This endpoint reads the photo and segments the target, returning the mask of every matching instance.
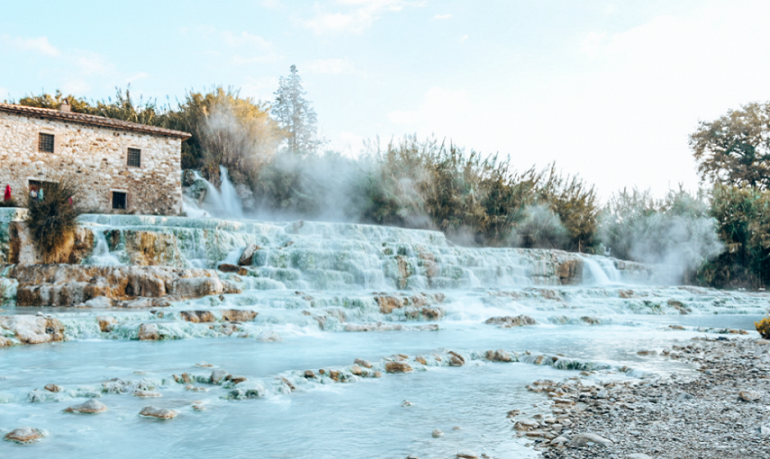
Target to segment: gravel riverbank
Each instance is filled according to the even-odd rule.
[[[583,458],[629,459],[770,458],[770,341],[747,338],[720,338],[697,338],[663,350],[655,358],[671,358],[690,363],[698,369],[695,376],[676,375],[653,380],[599,382],[587,375],[560,383],[539,381],[528,387],[532,391],[547,393],[550,399],[552,415],[539,415],[527,420],[515,411],[509,414],[519,435],[530,438],[535,449],[540,450],[544,459]],[[641,355],[656,355],[653,351],[640,350]]]

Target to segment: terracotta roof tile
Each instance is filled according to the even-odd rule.
[[[65,112],[57,110],[23,106],[19,105],[0,103],[0,111],[12,113],[27,116],[48,118],[75,123],[83,124],[144,133],[163,136],[180,138],[185,140],[191,137],[190,133],[146,125],[104,117],[72,112]]]

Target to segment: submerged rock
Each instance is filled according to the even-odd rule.
[[[62,391],[62,389],[60,386],[51,383],[44,386],[44,389],[50,392],[57,393]]]
[[[209,381],[212,384],[221,384],[229,374],[226,370],[217,369],[212,371]]]
[[[515,317],[509,316],[503,316],[493,317],[484,322],[487,324],[491,324],[500,325],[501,328],[508,328],[529,325],[536,325],[537,323],[534,319],[526,315],[520,315]]]
[[[42,430],[27,426],[16,429],[6,434],[3,438],[7,441],[10,441],[22,444],[27,444],[36,442],[43,438],[47,434]]]
[[[158,408],[153,406],[146,406],[140,411],[139,415],[145,417],[151,417],[165,420],[172,419],[177,416],[178,413],[174,410],[162,408]]]
[[[437,429],[435,429],[432,433],[433,438],[439,438],[443,436],[444,434],[441,430]]]
[[[92,399],[80,404],[71,406],[64,410],[67,412],[74,412],[88,414],[93,414],[102,412],[107,411],[106,405],[96,400]]]
[[[385,368],[388,373],[402,373],[409,372],[413,371],[412,367],[404,362],[392,361],[386,363]]]
[[[355,359],[354,363],[368,369],[372,368],[372,364],[368,361],[363,359],[357,359],[359,358]]]
[[[253,263],[254,254],[261,248],[255,244],[248,244],[244,250],[239,258],[238,263],[239,266],[251,266]]]
[[[153,391],[141,390],[138,390],[134,391],[133,395],[137,397],[144,398],[162,397],[162,394],[158,392]]]
[[[487,360],[501,362],[510,362],[514,360],[509,353],[504,350],[500,349],[495,351],[490,350],[486,352],[486,356]]]
[[[228,322],[249,322],[254,320],[258,316],[258,312],[254,311],[247,310],[229,309],[225,309],[220,311],[222,320]]]
[[[0,329],[6,329],[13,333],[18,340],[23,344],[37,344],[61,341],[64,341],[64,326],[58,319],[39,315],[38,316],[26,315],[14,315],[12,316],[0,316]]]
[[[104,316],[97,316],[96,318],[100,328],[101,332],[107,333],[112,331],[117,321],[116,317]]]
[[[157,324],[141,324],[139,328],[138,335],[138,340],[149,341],[156,341],[161,339],[158,329]]]
[[[211,323],[216,321],[214,314],[209,311],[203,310],[196,310],[192,311],[181,311],[180,316],[183,320],[194,323]]]
[[[479,457],[476,453],[472,451],[465,450],[457,453],[456,458],[459,459],[479,459]]]

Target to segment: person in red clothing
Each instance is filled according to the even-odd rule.
[[[11,194],[11,189],[10,185],[7,185],[5,189],[4,197],[4,201],[8,202],[9,201],[10,201],[12,197]]]

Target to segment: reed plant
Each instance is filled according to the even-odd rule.
[[[55,182],[43,182],[42,189],[44,199],[28,196],[26,202],[27,215],[25,222],[33,240],[45,263],[49,263],[59,258],[60,252],[72,237],[77,225],[77,219],[81,212],[80,207],[74,203],[80,202],[82,196],[80,188],[75,181],[69,178],[63,178]]]

